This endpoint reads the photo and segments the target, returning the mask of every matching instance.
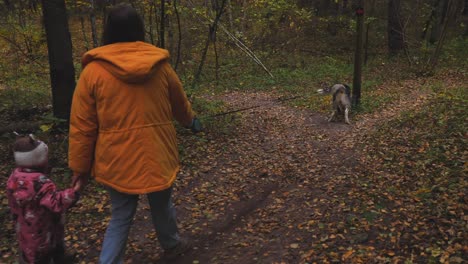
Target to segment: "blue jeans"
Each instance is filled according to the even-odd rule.
[[[139,196],[122,193],[108,187],[111,201],[111,218],[104,237],[99,263],[104,264],[118,264],[123,263],[123,258],[130,228],[135,214],[139,198]],[[159,241],[163,249],[168,249],[176,246],[180,239],[176,223],[175,209],[171,198],[172,188],[147,194],[151,212],[152,220]]]

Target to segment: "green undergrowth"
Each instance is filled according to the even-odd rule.
[[[371,113],[379,110],[383,108],[387,104],[395,100],[400,96],[399,92],[392,88],[394,87],[381,87],[383,81],[378,79],[373,79],[375,80],[364,81],[362,85],[361,94],[361,100],[359,105],[355,109],[357,113]]]
[[[406,263],[452,263],[456,263],[464,254],[463,246],[466,240],[466,194],[468,190],[468,184],[466,180],[467,128],[467,111],[466,106],[468,95],[466,86],[450,90],[441,89],[431,95],[430,99],[418,109],[404,112],[397,118],[381,124],[378,130],[367,135],[362,142],[362,156],[367,166],[363,166],[359,174],[360,190],[359,192],[363,199],[362,215],[369,221],[366,210],[377,212],[376,219],[370,219],[377,223],[393,223],[389,235],[402,238],[397,247],[403,251],[411,252],[411,256],[404,257]],[[384,231],[380,230],[380,237]]]
[[[6,84],[0,84],[0,111],[16,111],[26,109],[30,109],[34,107],[43,107],[51,103],[51,94],[49,85],[47,81],[41,78],[37,78],[37,76],[30,76],[29,78],[25,77],[17,80],[14,82]]]
[[[353,60],[351,54],[331,57],[332,56],[313,57],[306,54],[296,54],[282,53],[272,54],[265,53],[259,55],[265,66],[272,73],[273,78],[259,65],[248,58],[233,56],[221,59],[217,80],[214,64],[207,64],[204,69],[200,84],[192,91],[196,94],[217,93],[229,91],[273,91],[281,93],[287,96],[300,96],[296,99],[286,102],[295,106],[308,108],[313,111],[326,112],[330,111],[330,96],[324,96],[317,93],[318,89],[338,83],[344,83],[352,87],[353,73]],[[414,78],[415,74],[405,60],[399,57],[392,59],[382,56],[378,56],[369,59],[368,63],[363,66],[361,90],[361,103],[358,108],[353,110],[353,115],[377,111],[400,96],[401,92],[394,86],[385,84],[396,80],[400,81]],[[193,81],[189,76],[183,76],[187,85]]]
[[[461,36],[454,39],[448,40],[444,48],[444,52],[443,52],[440,60],[442,66],[446,67],[450,67],[466,72],[466,69],[468,69],[468,62],[466,58],[468,58],[468,49],[466,48],[468,45],[468,38]]]
[[[196,114],[197,118],[202,122],[203,130],[207,130],[214,133],[229,134],[231,127],[239,121],[234,114],[222,115],[226,111],[226,107],[224,102],[220,100],[213,99],[209,99],[193,94],[190,100],[191,100],[193,109]],[[186,90],[190,95],[191,89]]]
[[[199,86],[213,93],[232,91],[247,91],[251,92],[262,91],[273,91],[278,92],[287,96],[301,96],[293,100],[286,102],[296,106],[305,107],[315,110],[324,110],[329,108],[329,100],[325,97],[317,94],[317,90],[331,84],[341,82],[350,83],[352,78],[352,66],[347,58],[333,58],[328,56],[316,58],[299,54],[262,54],[261,58],[264,59],[265,66],[272,76],[259,65],[247,58],[233,58],[230,62],[228,61],[221,65],[219,71],[219,78],[216,82],[215,75],[215,69],[212,67],[207,67],[202,78],[203,84]]]
[[[315,58],[302,56],[301,54],[262,54],[261,57],[265,66],[272,76],[258,64],[248,58],[238,57],[229,58],[220,64],[218,81],[215,80],[216,73],[213,65],[208,65],[204,71],[202,80],[205,86],[210,87],[211,91],[218,92],[228,90],[240,90],[267,91],[273,89],[277,89],[284,92],[297,93],[303,93],[314,92],[321,87],[320,83],[332,83],[345,80],[349,82],[352,71],[352,67],[345,58],[341,59],[327,56]]]
[[[468,113],[466,107],[468,96],[467,87],[461,87],[457,89],[435,93],[432,97],[419,111],[406,111],[398,118],[382,126],[375,134],[370,136],[371,141],[368,147],[368,151],[376,163],[380,163],[383,171],[399,176],[401,181],[408,183],[400,186],[390,185],[397,188],[392,191],[399,190],[403,192],[415,192],[419,198],[427,198],[428,203],[432,203],[439,192],[450,193],[466,193],[468,186],[466,180],[466,165],[467,141],[466,137]]]

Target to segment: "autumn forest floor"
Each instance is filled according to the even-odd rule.
[[[229,92],[204,98],[208,100],[222,100],[226,106],[226,111],[262,105],[230,116],[231,122],[221,131],[209,126],[203,134],[194,135],[184,130],[178,135],[181,143],[182,168],[175,185],[174,196],[181,233],[194,241],[195,249],[171,263],[446,263],[461,263],[467,260],[467,236],[466,129],[450,130],[462,120],[466,125],[466,114],[454,124],[449,112],[466,108],[466,98],[454,101],[451,91],[466,86],[466,75],[458,73],[447,73],[444,77],[445,94],[427,89],[428,84],[442,77],[418,78],[392,83],[384,83],[374,89],[397,94],[396,99],[369,113],[352,114],[350,126],[340,122],[327,122],[328,113],[315,112],[281,100],[286,95],[273,91],[251,92]],[[110,215],[108,196],[102,188],[93,182],[84,193],[81,201],[68,215],[66,241],[69,248],[77,254],[78,263],[96,263],[106,225]],[[165,263],[152,226],[146,198],[142,197],[128,243],[126,258],[128,263]],[[1,162],[2,181],[0,193],[2,229],[0,249],[0,262],[11,262],[16,252],[12,226],[7,222],[4,183],[11,165],[9,159],[2,157]],[[442,143],[427,136],[441,131],[455,131]],[[444,160],[429,157],[443,145]],[[438,111],[438,106],[446,109],[439,115],[431,114]]]

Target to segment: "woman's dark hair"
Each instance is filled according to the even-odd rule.
[[[103,45],[113,44],[119,42],[127,42],[144,41],[145,37],[144,23],[140,16],[135,9],[131,6],[127,4],[119,4],[111,9],[108,14],[105,23],[103,33]]]

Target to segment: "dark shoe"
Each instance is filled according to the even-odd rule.
[[[58,248],[55,252],[53,258],[53,263],[56,264],[71,264],[76,263],[76,253],[68,252],[66,252],[62,249],[64,248]]]
[[[174,259],[187,252],[191,250],[192,249],[192,245],[187,239],[181,238],[178,244],[172,248],[168,249],[164,251],[164,258],[170,260]]]

